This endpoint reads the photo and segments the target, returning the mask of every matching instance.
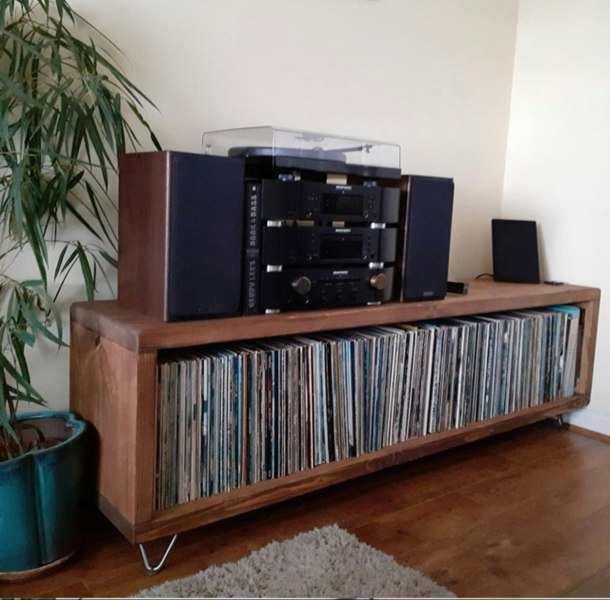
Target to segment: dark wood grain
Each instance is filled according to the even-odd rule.
[[[167,241],[169,223],[170,171],[170,152],[123,153],[119,158],[119,200],[121,208],[119,212],[119,243],[118,298],[122,306],[162,319],[166,317],[166,287],[168,262]]]

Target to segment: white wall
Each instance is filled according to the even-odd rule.
[[[450,269],[451,278],[469,277],[490,269],[490,218],[500,216],[518,4],[515,0],[176,0],[73,0],[73,6],[110,37],[126,54],[121,60],[133,81],[152,98],[160,110],[147,115],[165,148],[199,152],[203,130],[268,124],[400,143],[403,172],[454,177],[456,188]],[[48,395],[54,407],[66,407],[68,369],[65,354],[56,361],[40,361],[34,379]]]
[[[198,152],[203,130],[267,124],[398,142],[402,147],[402,166],[405,172],[454,176],[457,188],[452,270],[457,278],[487,267],[488,217],[498,214],[501,198],[517,12],[517,0],[298,0],[128,0],[75,0],[74,5],[115,40],[129,57],[130,73],[158,105],[160,114],[149,115],[165,147]]]
[[[602,301],[597,342],[596,365],[591,405],[570,418],[575,423],[610,435],[610,372],[606,367],[610,354],[610,315],[605,307],[605,296],[610,290],[608,238],[610,232],[610,3],[606,0],[522,0],[520,5],[502,213],[505,218],[534,218],[539,224],[545,277],[602,288]]]

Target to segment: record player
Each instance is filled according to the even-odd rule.
[[[269,126],[229,129],[206,132],[203,136],[203,152],[210,155],[244,158],[250,175],[263,172],[274,176],[284,172],[298,171],[305,175],[315,173],[323,174],[338,173],[373,178],[399,179],[401,175],[400,166],[400,146],[396,144],[370,141],[346,137],[298,130],[277,128]]]

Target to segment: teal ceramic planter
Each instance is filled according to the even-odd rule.
[[[50,448],[31,451],[17,458],[0,462],[0,559],[0,574],[33,570],[58,561],[72,552],[77,542],[79,503],[81,494],[84,459],[84,435],[87,425],[68,412],[43,412],[19,415],[19,421],[37,427],[45,436],[60,440]]]

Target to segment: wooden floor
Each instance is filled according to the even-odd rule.
[[[154,577],[146,576],[138,549],[127,543],[101,515],[93,514],[83,528],[83,542],[75,557],[57,572],[23,583],[0,583],[1,597],[123,597],[166,580],[186,576],[210,565],[236,560],[273,540],[282,540],[312,528],[337,523],[374,547],[392,555],[400,563],[418,569],[462,597],[610,597],[610,443],[558,427],[549,421],[378,473],[181,535],[163,571]],[[165,540],[147,545],[154,559],[163,550]]]

